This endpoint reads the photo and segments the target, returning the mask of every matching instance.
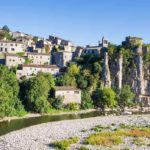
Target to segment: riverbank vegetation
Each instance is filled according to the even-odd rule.
[[[67,150],[70,146],[70,145],[75,144],[80,140],[78,137],[70,137],[72,138],[61,140],[62,141],[57,141],[52,144],[53,147],[57,149],[63,150]]]
[[[26,114],[27,112],[40,113],[49,113],[53,110],[75,110],[84,109],[84,110],[88,109],[99,108],[99,107],[103,110],[106,108],[111,108],[119,106],[117,105],[125,106],[132,102],[133,102],[134,95],[129,86],[127,85],[123,88],[122,92],[118,94],[113,89],[105,88],[97,88],[91,87],[91,83],[86,82],[91,82],[90,79],[93,77],[89,77],[86,79],[91,78],[88,80],[78,80],[83,77],[81,77],[80,72],[82,75],[82,69],[80,69],[75,65],[71,65],[68,70],[63,76],[55,78],[51,74],[40,73],[36,76],[32,78],[28,79],[24,79],[19,82],[16,78],[14,71],[4,66],[0,66],[0,79],[1,77],[0,84],[1,88],[0,89],[0,117],[11,116],[20,116]],[[61,97],[54,98],[54,90],[56,85],[69,85],[76,86],[69,83],[61,84],[67,81],[68,82],[75,82],[77,87],[82,90],[82,98],[81,105],[75,104],[76,103],[71,103],[65,106],[63,104],[63,98]],[[122,105],[121,99],[125,97],[127,98]],[[67,80],[66,77],[69,78],[75,78],[73,79]],[[75,79],[77,75],[79,78]]]
[[[123,85],[122,89],[117,89],[115,85],[111,88],[105,88],[102,80],[102,76],[103,56],[85,55],[83,57],[77,58],[73,61],[74,63],[69,64],[65,72],[61,76],[55,77],[49,74],[45,73],[40,73],[36,76],[27,80],[24,76],[21,81],[16,80],[15,71],[14,69],[9,69],[4,66],[0,66],[0,117],[9,116],[19,115],[23,115],[27,112],[40,113],[50,113],[54,109],[63,111],[65,109],[72,110],[100,108],[101,110],[105,111],[106,108],[120,108],[123,110],[126,106],[130,107],[136,105],[135,100],[135,95],[131,88],[131,86],[126,84]],[[76,104],[72,103],[65,106],[63,104],[63,98],[59,97],[55,98],[54,95],[55,86],[72,86],[81,89],[82,95],[81,105]],[[122,53],[124,58],[123,61],[124,68],[124,72],[128,73],[130,68],[134,67],[133,60],[132,62],[133,52],[129,47],[125,47],[117,46],[110,44],[108,48],[108,52],[110,59],[110,66],[116,63],[116,54]],[[148,60],[148,56],[145,56],[145,60]],[[112,81],[114,75],[111,75]]]
[[[136,148],[136,147],[141,148],[149,148],[150,144],[150,140],[149,142],[150,136],[150,126],[138,125],[139,126],[133,125],[128,125],[122,124],[118,125],[114,124],[107,126],[98,125],[89,130],[95,131],[95,133],[93,133],[83,138],[83,139],[78,137],[60,140],[49,145],[59,149],[67,149],[71,148],[74,149],[74,148],[78,150],[79,149],[87,150],[86,149],[90,150],[91,148],[94,149],[100,149],[98,148],[105,149],[121,149],[125,150],[130,149],[129,146]],[[89,132],[88,130],[85,130],[84,133]],[[95,129],[97,130],[92,130]],[[78,141],[78,145],[77,143]]]

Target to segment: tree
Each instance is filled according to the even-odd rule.
[[[132,91],[130,86],[128,85],[124,85],[122,88],[120,93],[118,97],[118,102],[121,108],[124,108],[126,106],[131,106],[129,105],[133,104],[135,96],[135,95]]]
[[[38,38],[39,37],[35,36],[34,35],[33,40],[36,44],[38,40]]]
[[[64,98],[65,97],[59,96],[54,99],[50,99],[50,103],[53,108],[58,109],[62,109],[64,105],[63,104]]]
[[[27,84],[27,88],[28,87],[26,90],[25,95],[26,95],[26,99],[25,101],[27,102],[26,107],[30,111],[39,112],[39,110],[41,110],[43,106],[37,105],[37,103],[47,103],[45,102],[41,102],[42,100],[46,101],[46,99],[48,99],[49,86],[47,82],[44,77],[36,77],[29,79],[29,80]],[[47,110],[47,106],[46,105],[44,109],[43,107],[43,109]],[[47,104],[48,106],[48,101]]]
[[[72,76],[74,76],[78,74],[79,74],[80,69],[76,64],[72,64],[68,69],[68,73]]]
[[[70,74],[66,73],[65,74],[58,78],[57,79],[57,85],[66,86],[71,86],[76,87],[76,78],[74,76],[70,76]]]
[[[81,103],[81,108],[83,109],[87,109],[94,108],[93,101],[91,98],[90,94],[88,92],[84,91],[82,92]]]
[[[50,53],[50,47],[47,43],[47,45],[45,45],[45,51],[47,54]]]
[[[35,77],[31,78],[22,82],[20,86],[21,86],[21,91],[20,96],[23,100],[24,105],[25,105],[27,110],[40,113],[44,113],[48,112],[48,108],[50,108],[50,103],[49,105],[48,99],[50,96],[50,91],[54,86],[55,84],[54,79],[51,74],[46,73],[40,73]]]
[[[6,25],[5,24],[2,28],[2,30],[7,31],[5,32],[10,32],[10,30],[8,26]]]
[[[7,67],[0,65],[0,116],[9,116],[18,115],[21,113],[19,112],[24,110],[22,105],[18,98],[19,89],[19,85],[17,80],[16,77],[15,73],[7,68]]]
[[[104,88],[102,89],[98,89],[95,91],[94,91],[92,96],[95,106],[99,107],[104,110],[105,110],[106,107],[112,108],[112,107],[116,106],[117,101],[116,100],[116,93],[110,88]]]

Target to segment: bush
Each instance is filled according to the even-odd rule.
[[[80,105],[77,103],[70,103],[66,105],[66,108],[70,110],[79,110],[80,109]]]
[[[82,96],[81,100],[82,98],[81,104],[81,108],[84,109],[89,109],[94,108],[93,101],[91,98],[90,94],[86,92],[82,92]]]
[[[54,142],[52,145],[57,149],[63,150],[67,150],[68,147],[72,144],[74,144],[78,142],[79,140],[79,138],[77,137],[73,137],[71,138],[59,141]]]
[[[94,145],[98,145],[109,146],[118,145],[122,143],[122,141],[121,137],[114,135],[110,133],[110,134],[97,133],[97,134],[90,135],[86,140],[85,142],[88,144]]]
[[[115,105],[116,107],[117,102],[116,99],[116,95],[115,91],[110,88],[104,88],[102,89],[97,89],[97,90],[93,92],[92,98],[94,102],[96,107],[100,107],[101,109],[105,110],[106,107],[113,108]]]
[[[63,106],[63,102],[64,98],[62,96],[58,96],[58,97],[54,99],[50,99],[53,101],[50,102],[53,108],[58,109],[62,109],[64,105]]]

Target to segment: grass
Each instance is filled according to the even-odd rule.
[[[63,150],[67,150],[68,147],[71,147],[69,146],[76,143],[80,140],[79,139],[78,137],[70,137],[72,138],[61,140],[62,141],[57,141],[52,144],[54,148],[55,147],[57,149]]]
[[[101,132],[101,131],[106,129],[110,129],[109,125],[108,127],[100,126],[102,125],[98,125],[96,126],[90,130],[93,130],[97,132]]]
[[[121,137],[114,135],[110,132],[104,132],[102,133],[98,133],[91,135],[86,139],[85,143],[87,144],[94,145],[98,145],[109,146],[118,145],[122,143],[122,141]]]
[[[89,130],[85,129],[82,129],[81,132],[87,132]]]
[[[133,144],[137,145],[138,146],[146,145],[145,144],[144,139],[140,138],[136,138],[134,139],[133,140]]]
[[[123,141],[123,137],[130,137],[138,139],[139,138],[150,138],[150,129],[148,128],[135,128],[131,129],[119,129],[115,131],[110,131],[100,132],[90,135],[85,141],[86,144],[95,145],[109,146],[118,145],[122,143]],[[136,140],[134,140],[134,144],[136,144],[139,142]],[[139,141],[142,145],[142,141],[143,140]]]
[[[16,53],[17,55],[21,57],[25,55],[25,52],[20,52]]]
[[[76,150],[91,150],[83,146],[82,146]]]

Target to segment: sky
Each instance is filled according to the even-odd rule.
[[[142,37],[146,43],[150,43],[150,0],[0,0],[0,27],[7,24],[12,31],[19,31],[35,35],[42,37],[48,38],[48,35],[53,35],[58,36],[67,40],[71,40],[73,42],[77,45],[85,46],[86,45],[97,45],[99,40],[104,36],[112,43],[116,44],[120,44],[125,38],[125,36],[135,36]]]

